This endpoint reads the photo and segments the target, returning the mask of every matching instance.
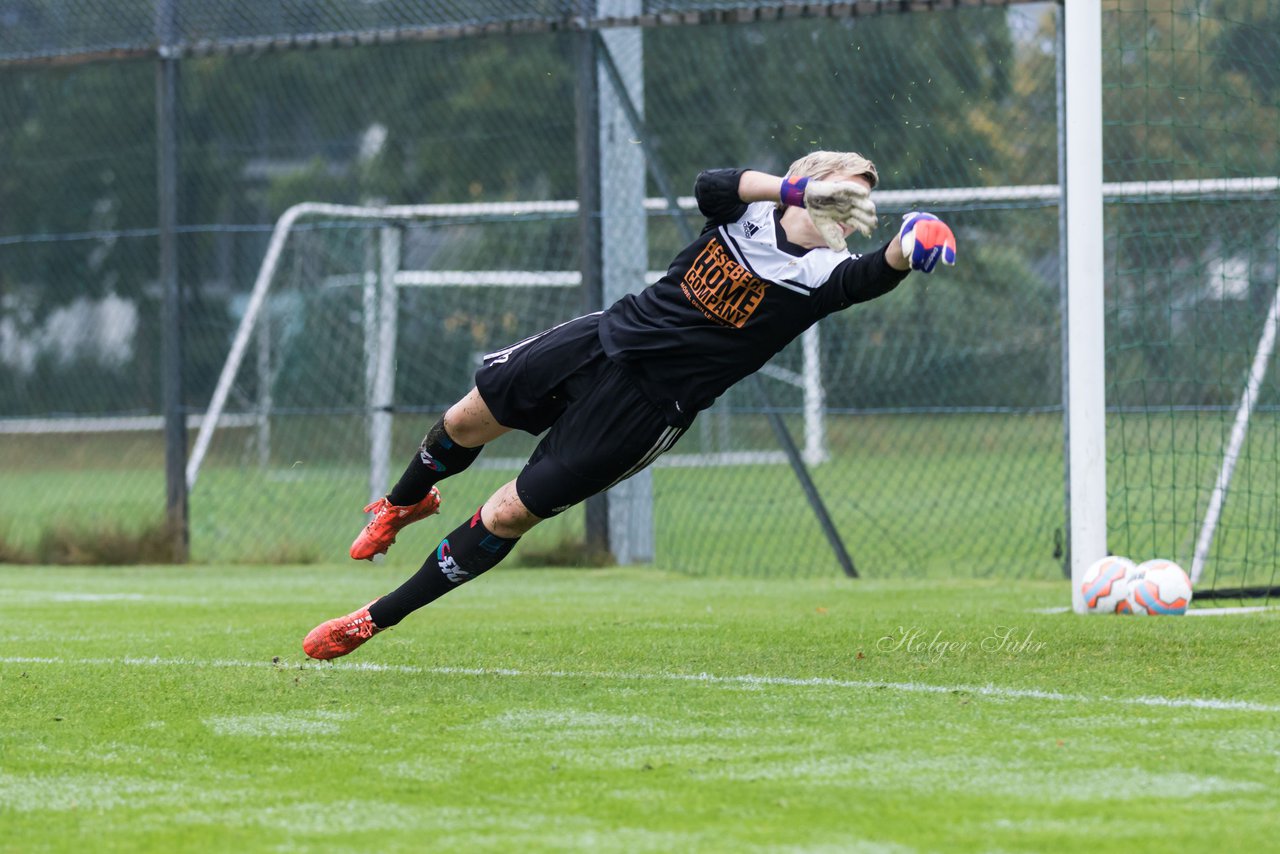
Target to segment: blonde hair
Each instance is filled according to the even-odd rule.
[[[845,174],[864,177],[869,181],[870,186],[873,190],[878,182],[878,172],[873,162],[859,154],[854,152],[814,151],[793,162],[787,171],[786,177],[808,177],[821,180],[836,174]]]

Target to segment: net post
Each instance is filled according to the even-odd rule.
[[[610,189],[600,197],[601,278],[602,306],[610,305],[629,292],[637,292],[645,287],[648,242],[645,191],[646,150],[634,144],[630,112],[643,122],[643,44],[641,31],[634,27],[621,27],[598,33],[596,80],[600,167],[599,182]],[[652,468],[647,468],[610,488],[607,497],[608,542],[616,562],[623,565],[651,562],[655,556]],[[597,0],[597,16],[630,16],[642,12],[642,0]]]
[[[166,526],[172,561],[185,564],[189,557],[189,494],[186,474],[187,458],[187,437],[182,376],[183,355],[182,338],[182,297],[178,266],[177,230],[178,224],[178,59],[169,54],[168,46],[176,41],[174,0],[161,0],[156,7],[156,28],[161,47],[156,67],[157,179],[160,281],[163,294],[162,371],[166,489]]]
[[[802,354],[802,376],[804,431],[804,450],[802,456],[806,465],[817,465],[828,460],[828,451],[826,445],[824,413],[825,409],[825,393],[822,385],[820,324],[813,324],[801,336]]]
[[[389,484],[393,417],[398,306],[395,276],[400,267],[401,256],[402,230],[400,226],[384,226],[379,233],[379,260],[377,330],[377,351],[371,404],[370,433],[370,473],[369,488],[370,502],[384,496]]]
[[[1067,317],[1068,375],[1066,379],[1069,435],[1068,476],[1071,500],[1069,530],[1073,610],[1083,614],[1085,607],[1079,584],[1088,565],[1106,554],[1105,352],[1104,347],[1103,178],[1101,5],[1096,1],[1064,4],[1066,144],[1066,199]]]
[[[1064,0],[1057,0],[1055,11],[1055,102],[1057,169],[1058,185],[1056,191],[1058,206],[1057,228],[1058,246],[1057,256],[1058,266],[1059,358],[1060,396],[1062,404],[1062,473],[1063,515],[1061,532],[1065,535],[1057,542],[1064,542],[1061,571],[1068,581],[1072,581],[1071,549],[1069,536],[1071,515],[1070,452],[1070,437],[1068,387],[1070,347],[1067,338],[1068,296],[1066,211],[1066,141]]]
[[[368,230],[366,234],[364,272],[361,288],[362,337],[364,365],[364,406],[370,420],[366,426],[372,436],[372,415],[375,397],[375,384],[378,373],[379,333],[379,288],[380,278],[379,269],[381,228]],[[376,463],[371,457],[369,483],[370,501],[377,500],[379,484],[375,481],[374,467]]]
[[[256,405],[257,409],[256,442],[259,468],[264,469],[269,468],[271,456],[271,413],[274,406],[272,387],[272,338],[269,310],[259,325],[256,335],[256,365],[258,385]]]
[[[579,242],[582,291],[582,311],[586,313],[604,308],[602,272],[600,110],[600,88],[598,84],[598,53],[595,32],[585,27],[575,35],[575,124],[577,164]],[[610,556],[608,497],[606,493],[593,496],[584,501],[585,527],[584,547],[588,555]],[[594,16],[595,0],[576,0],[575,5],[584,23]]]

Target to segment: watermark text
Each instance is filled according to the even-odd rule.
[[[1023,630],[1017,627],[1000,625],[995,627],[987,634],[979,638],[948,637],[940,630],[932,631],[916,626],[900,626],[893,632],[879,638],[876,642],[876,649],[883,653],[899,652],[927,657],[934,661],[966,654],[972,652],[1018,654],[1042,652],[1047,646],[1046,642],[1035,638],[1035,629]]]

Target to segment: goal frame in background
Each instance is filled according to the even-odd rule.
[[[469,270],[403,270],[402,231],[405,223],[427,221],[444,225],[457,221],[510,220],[512,216],[576,215],[580,209],[577,200],[555,201],[369,206],[306,202],[291,207],[278,219],[206,411],[198,419],[199,427],[185,470],[187,490],[194,490],[217,429],[231,422],[242,427],[249,423],[257,428],[259,460],[269,459],[270,392],[259,402],[257,412],[227,413],[229,396],[259,326],[291,233],[306,220],[367,221],[376,231],[376,268],[316,283],[316,287],[358,287],[362,289],[367,424],[369,444],[369,500],[384,496],[391,474],[399,289],[413,287],[483,288],[487,286],[581,287],[581,271]],[[805,465],[815,465],[827,460],[824,396],[821,379],[820,328],[815,325],[802,335],[800,371],[769,365],[761,372],[801,390],[804,440],[800,455]],[[658,465],[684,467],[788,463],[786,450],[725,451],[664,455]],[[620,515],[636,529],[625,533],[629,542],[642,544],[641,553],[651,555],[652,531],[645,530],[653,518],[651,493],[644,497],[651,506]],[[522,458],[490,458],[481,463],[486,467],[519,469]],[[645,214],[670,210],[666,199],[644,199]],[[270,359],[259,359],[256,369],[265,375],[259,387],[269,389]],[[684,196],[678,200],[681,210],[697,210],[696,199]],[[644,285],[658,280],[663,271],[647,271]]]

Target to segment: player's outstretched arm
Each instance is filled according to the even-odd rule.
[[[761,201],[770,201],[777,202],[780,198],[783,179],[780,177],[752,170],[747,170],[739,177],[738,194],[741,201],[749,204]]]
[[[797,176],[785,179],[748,169],[740,178],[739,197],[743,202],[780,201],[787,205],[806,209],[818,233],[833,251],[842,251],[846,249],[845,237],[847,228],[869,236],[876,225],[875,205],[870,198],[870,188],[862,182],[817,180],[802,176]]]
[[[892,240],[886,250],[885,259],[890,266],[898,270],[918,270],[924,273],[931,273],[939,262],[948,265],[956,264],[956,239],[950,227],[933,214],[913,211],[904,215],[898,235]]]

